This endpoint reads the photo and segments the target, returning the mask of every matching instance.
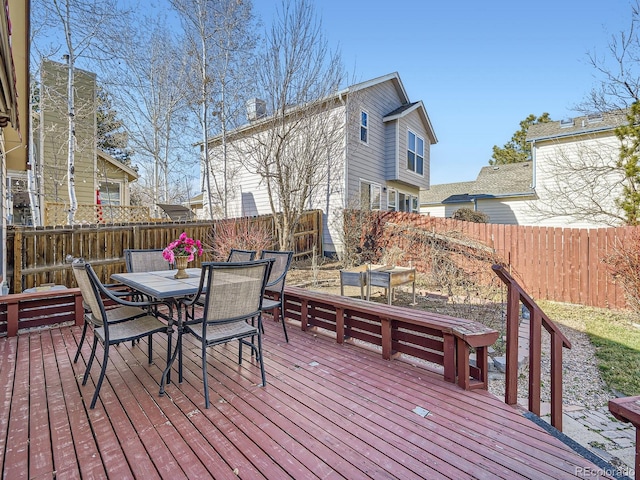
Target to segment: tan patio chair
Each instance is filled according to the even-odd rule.
[[[207,365],[207,348],[237,339],[239,343],[239,363],[242,363],[242,348],[244,344],[250,347],[260,367],[262,386],[266,385],[262,348],[261,311],[265,285],[273,259],[244,262],[205,262],[202,266],[201,282],[198,293],[192,298],[196,299],[203,295],[205,300],[203,319],[186,320],[183,332],[193,334],[201,343],[202,366],[205,400],[205,407],[209,408],[209,399]],[[186,312],[192,306],[195,300],[183,299]],[[182,356],[182,342],[179,338],[178,345]],[[247,322],[257,318],[257,326]]]
[[[255,259],[256,251],[248,250],[235,249],[231,249],[229,254],[227,258],[227,262],[242,262],[251,261]],[[192,304],[191,314],[191,318],[194,318],[196,306],[204,306],[205,299],[203,294]]]
[[[251,250],[231,249],[228,257],[226,262],[241,262],[254,260],[256,255],[256,251]]]
[[[283,296],[283,292],[287,273],[291,263],[293,255],[293,251],[275,251],[263,250],[261,253],[261,258],[274,258],[274,263],[265,289],[267,297],[275,297],[273,298],[264,298],[262,306],[262,311],[273,311],[273,316],[275,320],[280,316],[286,341],[288,344],[288,337],[284,313]]]
[[[71,265],[74,275],[83,297],[89,306],[91,313],[85,313],[85,323],[92,325],[94,338],[92,349],[83,378],[82,385],[86,385],[95,356],[98,343],[102,343],[104,350],[101,371],[90,406],[92,410],[97,400],[106,371],[108,361],[109,347],[129,340],[133,341],[148,336],[148,351],[149,363],[152,363],[152,334],[166,331],[168,335],[168,344],[167,355],[170,355],[171,335],[172,330],[153,313],[157,311],[154,307],[162,302],[130,302],[115,295],[101,283],[90,264],[80,261],[76,261]],[[119,305],[147,310],[145,316],[138,316],[112,323],[105,308],[103,297]]]
[[[172,268],[172,266],[162,255],[163,249],[125,249],[124,252],[126,269],[129,273],[168,270]]]
[[[107,321],[111,323],[116,323],[138,317],[144,316],[148,314],[148,309],[126,305],[111,305],[106,309]],[[81,292],[83,295],[84,323],[80,340],[73,361],[77,363],[85,340],[87,331],[90,324],[91,308],[84,296],[85,292]],[[125,299],[132,299],[136,294],[126,289],[122,284],[104,284],[104,287],[108,288],[112,294]],[[82,259],[76,259],[74,263],[79,262],[84,263]]]

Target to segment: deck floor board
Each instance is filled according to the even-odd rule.
[[[402,478],[486,478],[580,478],[580,471],[597,468],[512,408],[484,390],[465,391],[432,372],[403,361],[384,361],[379,353],[348,344],[339,345],[333,340],[289,325],[290,344],[284,342],[281,325],[266,320],[264,341],[267,387],[260,387],[259,369],[246,348],[242,365],[237,364],[237,342],[209,349],[207,354],[211,409],[204,408],[200,347],[187,335],[184,342],[184,382],[178,383],[177,367],[163,397],[158,396],[160,376],[166,360],[166,335],[153,335],[154,361],[148,365],[146,338],[134,345],[129,342],[112,348],[105,380],[95,409],[88,408],[100,372],[101,348],[86,386],[81,385],[91,346],[87,341],[77,364],[72,363],[82,329],[75,327],[61,327],[25,333],[16,338],[0,338],[0,462],[3,478],[223,478],[277,479]],[[430,411],[426,418],[413,412],[417,406]]]

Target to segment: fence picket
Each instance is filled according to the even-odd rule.
[[[627,307],[622,288],[613,279],[602,260],[611,253],[615,245],[629,244],[632,235],[640,231],[640,227],[612,227],[593,229],[581,229],[560,227],[510,226],[494,224],[472,224],[468,222],[396,212],[382,212],[377,220],[383,228],[385,222],[411,224],[413,228],[420,228],[433,233],[459,232],[493,249],[503,260],[512,274],[533,298],[575,303],[606,308],[623,308]]]
[[[80,225],[69,227],[47,227],[43,228],[23,227],[9,227],[7,234],[7,269],[12,293],[19,293],[26,289],[46,283],[56,283],[71,287],[75,284],[66,256],[81,257],[93,263],[102,281],[109,284],[111,274],[124,271],[124,263],[123,252],[125,248],[163,248],[185,230],[191,237],[203,240],[207,240],[214,222],[196,221],[193,222],[175,222],[140,224],[106,225]],[[322,212],[318,210],[305,212],[296,234],[296,255],[312,255],[314,245],[320,252],[322,247]],[[266,223],[271,231],[271,215],[257,217],[251,221]],[[203,257],[196,261],[195,265],[209,258]]]

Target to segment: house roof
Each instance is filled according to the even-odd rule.
[[[560,121],[556,121],[533,124],[528,128],[526,140],[529,142],[534,141],[541,141],[573,136],[591,134],[600,132],[611,131],[618,127],[628,123],[626,115],[628,110],[614,110],[616,111],[607,112],[600,114],[586,115]]]
[[[403,84],[397,72],[393,72],[373,79],[355,84],[337,92],[333,95],[321,100],[324,102],[335,101],[352,93],[366,89],[388,81],[392,82],[402,104],[399,108],[391,112],[384,117],[383,121],[391,121],[417,110],[426,126],[429,133],[429,137],[432,144],[438,143],[434,130],[422,101],[414,102],[410,101]],[[270,117],[265,118],[248,123],[233,130],[231,133],[236,134],[240,134],[258,128],[262,125],[269,125]],[[218,134],[208,139],[208,143],[215,143],[221,141],[222,135]],[[197,145],[203,146],[201,141]],[[295,107],[290,110],[294,111]]]
[[[181,203],[183,206],[190,207],[200,207],[200,209],[203,205],[204,196],[202,192],[199,194],[194,196],[190,198],[186,201]]]
[[[428,190],[421,191],[420,198],[420,203],[424,205],[460,203],[467,203],[476,199],[499,198],[530,196],[536,194],[532,187],[533,179],[533,170],[531,162],[521,162],[519,163],[482,167],[475,181],[462,182],[434,185]]]
[[[410,102],[409,97],[399,76],[398,72],[393,72],[382,76],[352,85],[338,93],[339,94],[356,92],[388,81],[392,82],[403,104],[407,104]]]
[[[97,153],[98,157],[107,161],[117,168],[125,172],[129,177],[129,181],[134,181],[138,179],[139,175],[137,171],[124,163],[116,159],[103,150],[98,149]]]
[[[437,139],[434,130],[422,101],[419,101],[405,104],[397,108],[383,117],[383,122],[393,121],[403,117],[414,111],[418,111],[423,121],[428,127],[428,131],[430,139],[430,143],[433,144],[437,143]]]

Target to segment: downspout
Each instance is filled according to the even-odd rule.
[[[343,200],[343,209],[346,209],[348,205],[349,191],[348,162],[349,132],[349,125],[348,121],[349,117],[349,97],[348,92],[345,94],[346,100],[341,97],[341,102],[345,107],[344,119],[345,131],[344,140],[345,144],[344,149],[343,174],[344,187]]]
[[[536,179],[537,175],[536,166],[537,164],[536,159],[535,140],[532,140],[531,145],[531,150],[532,172],[532,182],[531,187],[535,192],[536,186]]]

